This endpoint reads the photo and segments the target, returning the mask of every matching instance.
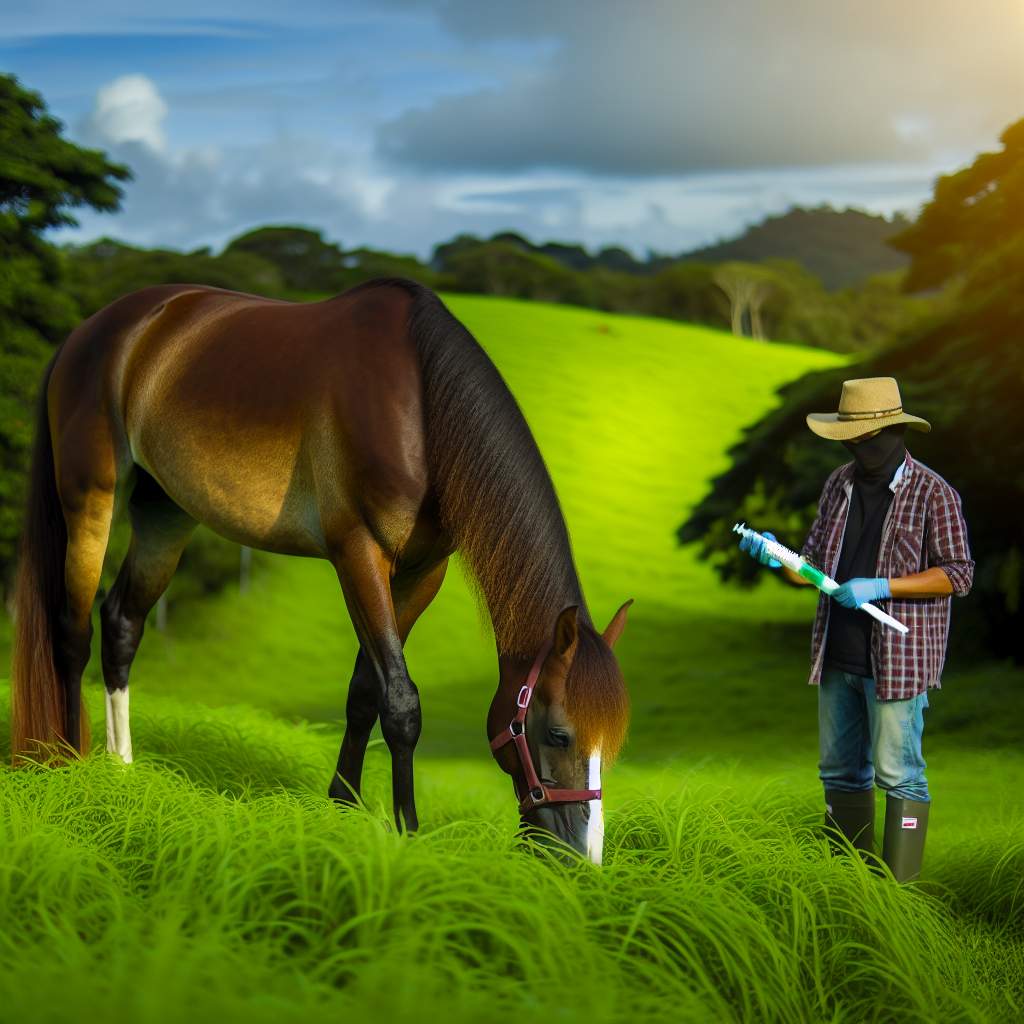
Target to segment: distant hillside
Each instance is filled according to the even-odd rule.
[[[870,275],[903,269],[908,263],[908,258],[888,246],[885,240],[905,228],[910,222],[899,214],[893,220],[852,209],[840,211],[824,206],[812,209],[795,208],[750,227],[739,237],[681,255],[680,259],[693,262],[712,263],[735,260],[757,262],[773,258],[789,259],[799,263],[820,279],[827,289],[833,290],[860,283]]]
[[[835,210],[828,206],[808,209],[796,207],[747,228],[742,235],[700,249],[674,255],[649,251],[644,259],[638,259],[621,247],[611,245],[593,254],[578,243],[550,241],[538,245],[514,231],[498,232],[486,240],[467,233],[436,246],[428,263],[435,272],[451,271],[461,256],[476,252],[496,242],[532,255],[546,257],[573,271],[603,270],[641,276],[654,275],[679,262],[714,264],[728,261],[761,262],[772,258],[795,261],[820,280],[826,289],[833,290],[861,283],[874,274],[902,270],[907,264],[907,257],[886,245],[886,240],[908,226],[910,222],[899,214],[891,220],[855,209]]]
[[[647,260],[638,260],[627,250],[618,246],[608,246],[592,254],[580,243],[551,241],[538,245],[515,231],[502,231],[493,234],[488,240],[471,234],[461,234],[451,240],[435,246],[429,264],[433,270],[440,272],[449,270],[461,254],[474,251],[490,243],[497,243],[514,247],[526,253],[548,257],[570,270],[585,271],[600,269],[635,274],[653,273],[674,262],[676,257],[649,252]]]

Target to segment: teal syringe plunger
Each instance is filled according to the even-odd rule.
[[[840,584],[812,565],[801,556],[773,539],[766,538],[761,534],[749,528],[744,524],[734,524],[733,531],[745,538],[756,538],[763,542],[765,552],[771,557],[777,560],[792,571],[816,586],[820,591],[830,596],[839,588]],[[884,624],[904,634],[908,633],[908,627],[873,604],[865,603],[857,607]]]

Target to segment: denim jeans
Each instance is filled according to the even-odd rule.
[[[905,700],[877,701],[873,678],[853,674],[826,667],[822,673],[819,690],[820,777],[826,789],[853,791],[870,789],[874,783],[895,797],[930,802],[921,749],[924,710],[928,705],[927,693]]]

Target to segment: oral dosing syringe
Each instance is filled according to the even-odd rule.
[[[821,591],[830,597],[839,588],[840,584],[812,565],[801,556],[778,542],[750,529],[744,524],[734,524],[733,531],[745,538],[756,538],[763,541],[765,550],[769,556],[777,560],[792,571],[816,586]],[[908,627],[873,604],[865,603],[857,607],[884,624],[904,634],[908,633]]]

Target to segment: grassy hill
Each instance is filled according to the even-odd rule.
[[[63,1019],[79,1005],[103,1005],[111,1018],[293,1020],[351,1012],[403,1021],[443,1005],[451,1020],[488,1018],[495,1008],[575,1020],[707,1020],[1006,1019],[1023,1008],[1024,757],[1010,749],[1021,674],[1000,666],[962,666],[932,703],[926,747],[936,803],[924,884],[897,889],[848,859],[831,860],[813,829],[820,817],[814,692],[805,687],[813,595],[773,584],[749,593],[725,591],[709,567],[675,545],[674,528],[727,463],[725,451],[773,402],[776,385],[838,358],[822,351],[762,344],[668,322],[484,297],[450,296],[450,305],[492,355],[525,410],[558,488],[591,612],[601,626],[627,596],[636,600],[618,650],[635,704],[630,738],[621,763],[604,778],[609,829],[605,869],[556,864],[518,848],[511,786],[488,756],[483,722],[497,676],[493,646],[457,568],[413,632],[406,653],[424,705],[424,730],[417,761],[421,835],[407,839],[389,831],[387,751],[377,739],[368,754],[367,811],[338,812],[324,797],[337,750],[355,642],[332,569],[325,563],[280,557],[258,572],[247,595],[231,591],[178,611],[165,634],[149,629],[131,678],[136,762],[126,771],[98,756],[66,770],[0,774],[0,999],[14,1018]],[[97,737],[102,731],[98,642],[86,681]]]

